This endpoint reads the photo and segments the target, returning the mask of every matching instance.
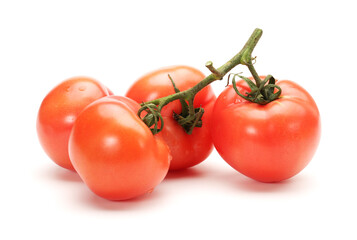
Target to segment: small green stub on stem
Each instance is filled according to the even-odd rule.
[[[213,67],[213,65],[212,61],[208,61],[205,65],[212,73],[212,75],[216,78],[214,79],[221,80],[223,78],[224,74],[220,73],[217,69]]]

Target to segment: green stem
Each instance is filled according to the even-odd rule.
[[[217,80],[221,80],[224,76],[236,66],[240,64],[248,66],[249,70],[253,73],[254,78],[258,77],[256,80],[257,85],[260,84],[260,79],[253,66],[251,54],[258,42],[263,33],[262,30],[257,28],[254,31],[240,52],[219,68],[214,68],[212,62],[210,61],[206,63],[206,67],[210,70],[212,74],[211,74],[197,84],[191,88],[184,91],[178,92],[174,94],[147,102],[141,104],[142,106],[140,113],[145,109],[149,115],[152,115],[157,118],[162,115],[153,112],[148,106],[153,104],[157,106],[157,111],[160,113],[163,107],[169,103],[176,100],[187,101],[189,104],[189,116],[183,117],[193,125],[188,125],[185,122],[185,126],[182,125],[188,134],[192,133],[192,129],[196,126],[200,126],[202,124],[200,119],[203,113],[203,109],[200,109],[197,113],[193,107],[193,103],[195,95],[205,87]],[[157,127],[153,127],[155,128],[150,128],[154,134],[158,133]],[[147,125],[150,127],[153,125]]]
[[[188,104],[189,110],[189,115],[191,115],[191,116],[195,114],[195,111],[193,103],[193,98],[190,98],[189,101],[189,106]]]
[[[244,46],[241,51],[237,54],[229,61],[218,69],[220,72],[224,72],[227,73],[238,64],[247,65],[248,62],[252,60],[251,55],[260,38],[262,35],[263,31],[260,29],[256,28]]]
[[[254,79],[256,83],[256,86],[259,88],[260,87],[262,82],[259,75],[256,71],[254,67],[252,62],[250,61],[247,65],[248,68]]]
[[[259,40],[262,35],[263,31],[257,28],[254,31],[240,52],[223,65],[217,69],[214,68],[212,62],[207,62],[206,66],[212,73],[196,85],[189,89],[164,97],[153,100],[142,104],[143,105],[150,103],[157,104],[160,111],[165,105],[171,102],[176,100],[181,99],[189,101],[193,99],[195,95],[205,87],[213,82],[217,80],[221,80],[228,72],[236,66],[240,64],[249,66],[251,62],[251,54]]]

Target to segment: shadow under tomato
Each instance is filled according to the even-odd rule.
[[[45,169],[41,169],[41,176],[47,178],[51,180],[55,180],[67,182],[82,182],[82,181],[78,174],[74,171],[66,169],[56,165],[53,166],[44,168]]]
[[[141,210],[144,208],[151,209],[157,205],[158,207],[161,198],[161,194],[159,190],[154,190],[153,192],[147,193],[132,199],[116,201],[112,200],[105,199],[98,196],[93,193],[88,189],[81,193],[80,200],[81,202],[88,205],[89,207],[94,208],[101,210],[112,211],[118,211],[137,210]]]
[[[169,171],[164,180],[165,181],[177,180],[182,179],[189,179],[202,177],[205,173],[203,169],[198,167],[193,167],[195,168],[189,168],[181,170],[177,170]]]
[[[307,191],[314,187],[315,183],[315,179],[309,175],[305,174],[299,174],[289,179],[283,181],[271,183],[265,183],[254,180],[243,175],[237,172],[229,174],[227,174],[224,176],[220,176],[222,181],[226,181],[227,183],[231,183],[231,186],[242,191],[250,192],[254,193],[275,192],[277,193]]]
[[[195,178],[199,178],[203,176],[206,172],[200,168],[189,168],[183,170],[169,171],[162,183],[159,184],[152,192],[144,194],[138,197],[131,199],[119,201],[115,201],[104,199],[98,196],[91,192],[88,188],[86,192],[87,193],[83,193],[81,201],[82,201],[93,207],[103,210],[115,210],[119,211],[132,210],[136,210],[151,209],[156,207],[160,207],[164,201],[167,201],[165,191],[165,182],[173,182]]]
[[[59,195],[67,200],[74,201],[73,204],[78,204],[83,207],[92,209],[114,211],[137,210],[150,209],[160,205],[163,198],[158,185],[152,192],[144,194],[135,198],[126,200],[118,201],[107,200],[96,195],[87,187],[76,172],[59,167],[55,165],[51,166],[47,165],[39,170],[37,176],[59,189],[58,191],[65,194]]]

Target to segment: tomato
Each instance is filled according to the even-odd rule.
[[[70,158],[75,169],[81,178],[92,191],[99,196],[111,200],[123,200],[133,198],[148,192],[152,191],[154,187],[162,181],[166,175],[169,167],[170,156],[168,147],[159,137],[155,137],[148,128],[136,114],[141,105],[132,100],[124,97],[109,96],[98,100],[89,105],[80,113],[75,122],[69,140],[69,152]]]
[[[68,141],[71,129],[77,116],[82,109],[92,102],[110,94],[110,90],[97,81],[87,77],[75,77],[64,81],[51,90],[42,102],[38,112],[37,123],[37,131],[40,142],[47,155],[58,165],[67,169],[74,170],[69,158],[68,151]]]
[[[242,98],[236,93],[231,85],[224,90],[219,96],[215,104],[212,116],[212,120],[215,124],[211,125],[212,136],[215,147],[222,158],[236,170],[249,177],[262,182],[276,182],[290,178],[300,172],[311,160],[317,148],[319,142],[321,129],[320,124],[320,117],[318,109],[313,99],[306,90],[294,82],[286,80],[277,81],[277,85],[283,90],[281,96],[276,100],[265,105],[261,105],[250,102]],[[237,83],[237,88],[241,94],[245,94],[251,91],[243,80]]]
[[[170,170],[179,170],[194,166],[206,159],[213,149],[213,146],[209,130],[209,122],[214,103],[216,98],[210,86],[207,86],[197,94],[194,100],[194,106],[204,108],[204,113],[202,119],[202,127],[196,127],[189,136],[178,123],[173,118],[173,112],[181,114],[181,105],[179,100],[174,101],[165,106],[161,111],[164,121],[164,128],[158,135],[162,137],[169,147],[173,158],[170,164]],[[147,74],[136,81],[127,92],[126,96],[137,101],[139,103],[145,102],[170,95],[175,93],[174,88],[168,76],[169,73],[175,83],[176,87],[181,91],[187,90],[195,85],[205,78],[204,74],[198,70],[187,66],[173,66],[160,69]]]

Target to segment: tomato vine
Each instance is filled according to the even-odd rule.
[[[193,87],[184,91],[180,91],[176,87],[173,79],[169,76],[176,93],[165,97],[142,103],[138,114],[147,126],[149,127],[153,134],[157,134],[163,129],[164,123],[160,112],[164,106],[173,101],[178,100],[181,102],[183,111],[181,114],[173,113],[176,120],[184,129],[186,133],[191,134],[194,128],[202,125],[201,119],[204,112],[204,108],[194,108],[193,103],[196,94],[208,85],[217,80],[222,80],[225,75],[238,65],[246,65],[253,76],[255,83],[245,77],[235,74],[233,80],[233,84],[235,87],[235,77],[238,76],[244,79],[248,84],[252,91],[246,96],[244,96],[237,91],[238,94],[248,100],[254,102],[261,104],[265,104],[278,98],[281,92],[278,86],[275,85],[275,80],[270,74],[265,80],[261,81],[253,65],[252,53],[262,35],[263,31],[258,28],[253,32],[241,51],[219,68],[214,68],[212,61],[209,61],[204,65],[210,70],[211,74]],[[144,111],[148,113],[142,117]],[[276,87],[278,91],[273,91]]]

